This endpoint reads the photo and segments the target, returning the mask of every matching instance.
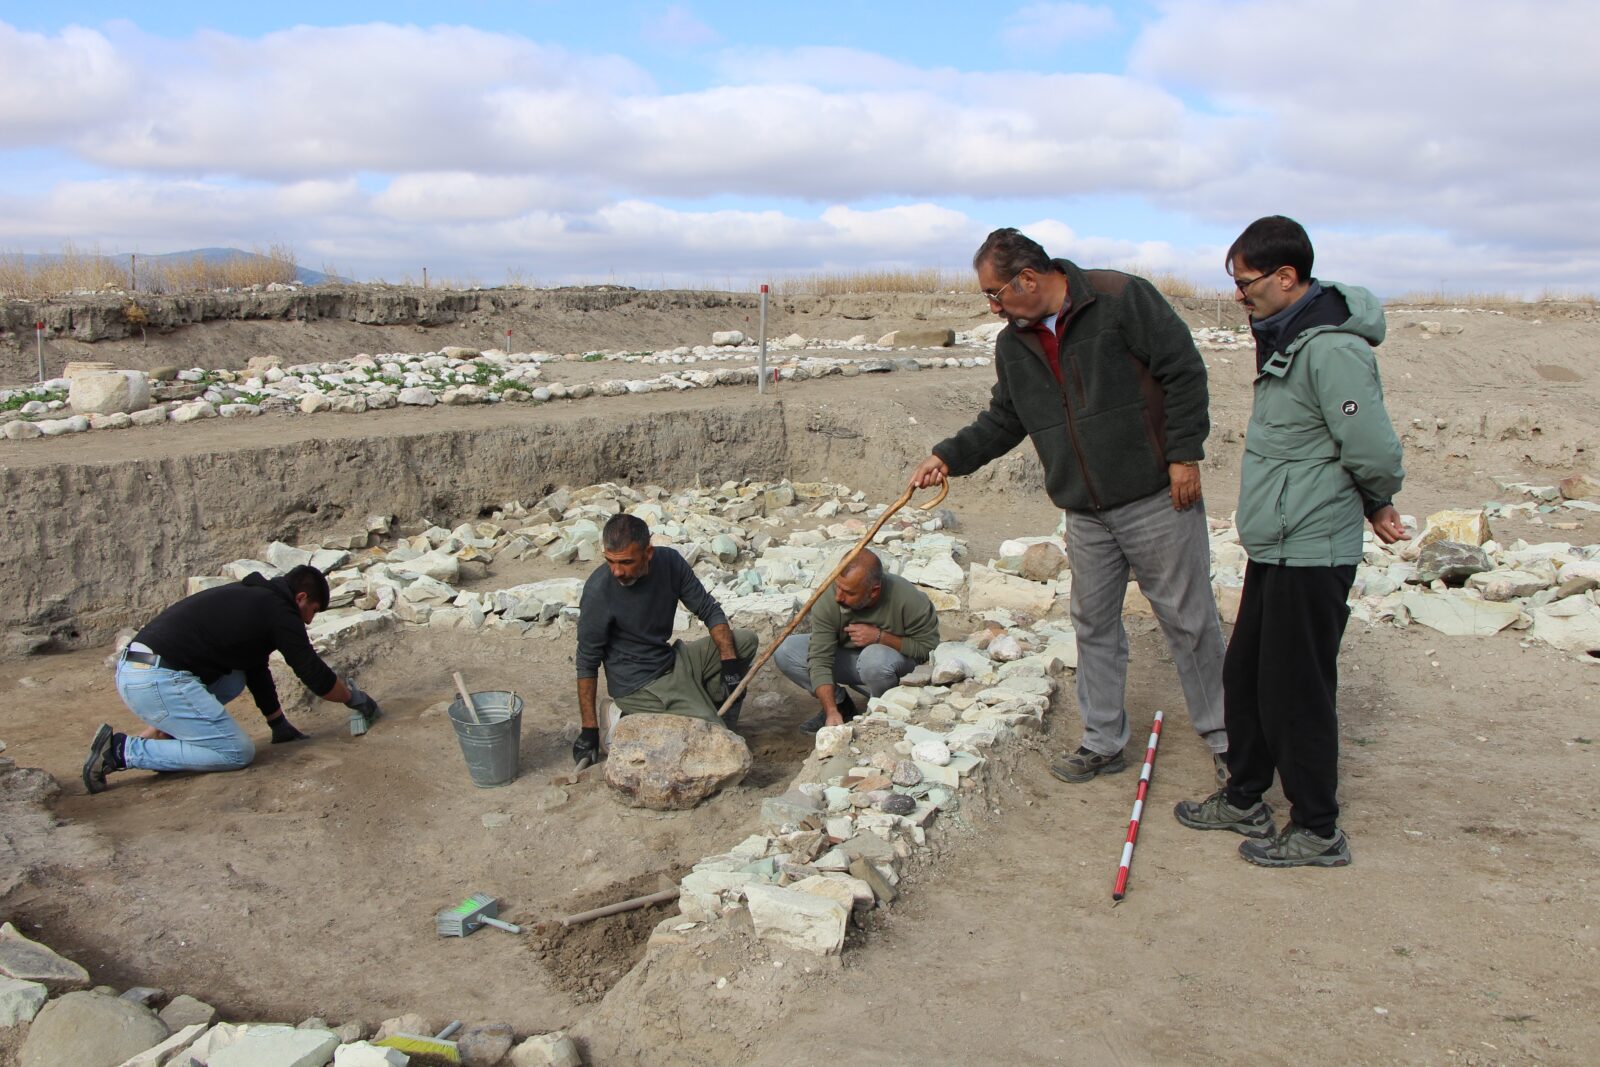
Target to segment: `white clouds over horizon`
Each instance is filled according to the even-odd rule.
[[[1299,218],[1347,279],[1395,291],[1451,280],[1464,289],[1600,288],[1597,89],[1600,14],[1574,0],[1528,5],[1411,0],[1386,7],[1381,30],[1358,0],[1329,0],[1298,20],[1273,0],[1172,0],[1148,14],[1119,73],[992,69],[952,61],[934,67],[851,46],[744,47],[685,5],[669,5],[641,24],[640,38],[694,56],[709,81],[666,89],[638,59],[464,26],[299,26],[249,38],[208,29],[184,38],[154,37],[127,23],[32,34],[0,22],[0,140],[19,180],[0,193],[0,228],[27,251],[68,240],[152,251],[220,244],[291,243],[313,267],[318,258],[364,276],[402,276],[421,262],[494,281],[509,268],[552,281],[611,274],[752,279],[764,272],[962,264],[992,225],[1019,224],[1056,252],[1104,265],[1137,264],[1218,284],[1220,250],[1250,218],[1279,211]],[[1128,30],[1128,12],[1088,3],[1035,3],[997,10],[971,58],[1011,62]],[[1135,233],[1106,232],[1090,213],[1108,200],[1147,205],[1149,220]],[[1172,219],[1185,237],[1162,237],[1159,222]]]

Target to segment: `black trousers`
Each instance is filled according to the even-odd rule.
[[[1291,806],[1291,821],[1322,837],[1334,834],[1339,813],[1337,799],[1338,728],[1336,706],[1338,651],[1349,614],[1347,600],[1356,566],[1297,567],[1247,562],[1237,621],[1225,657],[1223,675],[1225,722],[1228,739],[1229,802],[1239,807],[1253,807],[1271,785],[1276,771]]]

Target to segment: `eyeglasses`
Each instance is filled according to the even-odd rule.
[[[1281,267],[1257,275],[1256,277],[1244,280],[1235,279],[1235,286],[1240,294],[1246,294],[1251,286],[1265,278],[1274,276]]]
[[[1021,276],[1021,271],[1014,277],[1004,285],[995,290],[980,290],[981,295],[989,302],[996,305],[1000,305],[1002,301],[1002,297],[1006,290],[1012,286]]]

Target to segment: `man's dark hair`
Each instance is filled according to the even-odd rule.
[[[316,602],[321,610],[326,609],[331,598],[330,588],[326,578],[322,571],[311,565],[304,564],[293,567],[288,573],[286,579],[292,594],[306,593],[309,600]]]
[[[986,261],[999,273],[1010,280],[1027,268],[1043,274],[1056,269],[1042,246],[1014,228],[1000,228],[990,233],[973,257],[973,270],[978,271]]]
[[[1311,279],[1314,255],[1311,242],[1305,229],[1296,221],[1280,215],[1262,217],[1250,224],[1227,250],[1224,268],[1232,275],[1234,261],[1238,259],[1252,270],[1270,272],[1284,266],[1293,267],[1297,273],[1297,281],[1302,283]]]
[[[650,532],[646,523],[637,516],[624,513],[617,513],[608,520],[603,528],[602,539],[603,551],[619,552],[633,546],[648,547],[650,540]]]
[[[882,583],[883,577],[883,569],[881,559],[869,550],[864,550],[851,560],[848,570],[852,572],[859,572],[863,574],[869,586]]]

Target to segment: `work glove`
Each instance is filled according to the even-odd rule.
[[[581,728],[578,739],[573,743],[572,754],[575,763],[581,763],[586,760],[592,763],[598,763],[600,755],[599,727]]]
[[[381,709],[375,699],[358,688],[352,680],[347,678],[344,683],[350,694],[350,699],[345,702],[345,706],[360,714],[369,724],[377,719],[382,713]]]
[[[307,739],[308,735],[301,732],[281,712],[277,717],[267,720],[271,731],[271,743],[275,744],[291,742]]]
[[[735,690],[750,668],[750,660],[739,658],[725,659],[721,659],[721,680],[723,687],[724,699]]]
[[[741,658],[721,660],[721,679],[723,686],[723,697],[724,701],[731,695],[744,678],[750,667],[750,660]],[[736,727],[744,699],[745,694],[741,694],[738,700],[722,714],[722,723],[730,731]]]

